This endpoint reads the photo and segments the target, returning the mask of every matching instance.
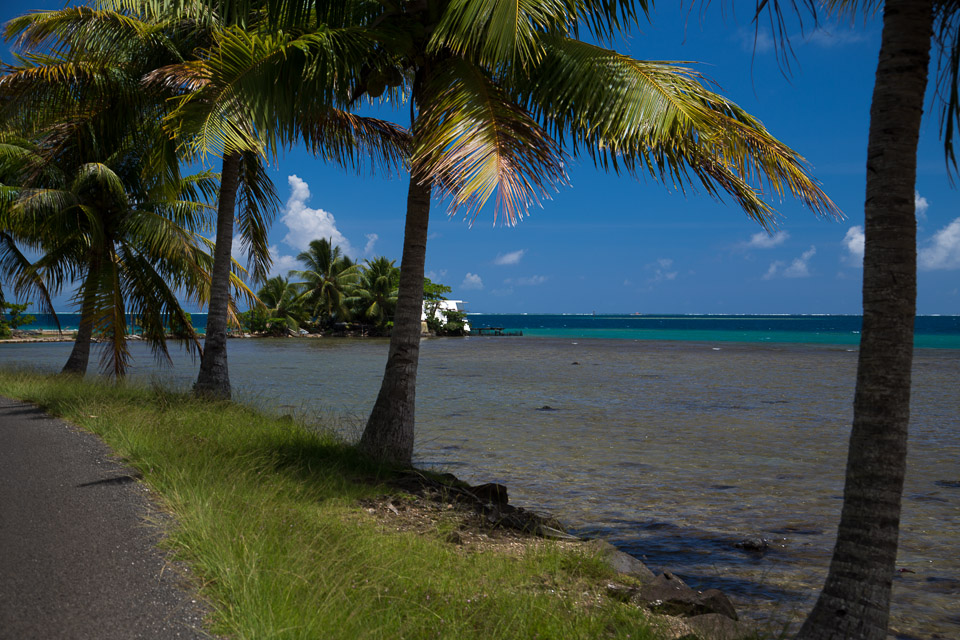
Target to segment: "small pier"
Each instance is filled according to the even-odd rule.
[[[522,331],[506,331],[504,327],[484,327],[480,328],[475,328],[476,335],[481,336],[523,336]]]

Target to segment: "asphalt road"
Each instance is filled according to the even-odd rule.
[[[134,478],[135,472],[112,460],[109,449],[95,436],[45,414],[33,406],[0,397],[0,640],[59,639],[127,640],[131,639],[210,638],[202,630],[203,610],[189,591],[182,569],[169,561],[157,545],[163,515],[152,506],[148,489]]]

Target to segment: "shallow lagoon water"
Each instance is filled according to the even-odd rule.
[[[825,576],[840,508],[857,352],[851,346],[719,342],[582,339],[556,337],[425,339],[422,347],[417,412],[417,464],[449,470],[468,481],[506,483],[513,502],[557,515],[578,533],[609,538],[656,569],[671,569],[694,586],[723,588],[747,616],[787,621],[807,611]],[[916,351],[910,449],[898,567],[894,593],[893,638],[960,638],[960,486],[960,349],[920,349]],[[276,340],[233,340],[229,344],[231,375],[237,397],[279,413],[332,414],[347,433],[357,434],[378,390],[388,345],[383,340]],[[0,345],[1,362],[57,369],[66,359],[70,344]],[[143,344],[134,343],[135,376],[186,386],[194,380],[197,364],[178,354],[174,366],[157,370]],[[763,555],[740,551],[733,544],[746,537],[766,537],[773,547]]]

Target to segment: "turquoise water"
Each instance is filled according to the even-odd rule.
[[[501,327],[509,331],[522,331],[525,335],[545,337],[725,342],[858,345],[862,319],[853,315],[557,315],[495,314],[470,314],[469,319],[474,328]],[[960,316],[917,316],[915,323],[915,346],[919,348],[960,348]]]
[[[470,314],[469,318],[473,328],[502,327],[509,331],[521,331],[526,335],[544,337],[637,340],[854,345],[858,344],[862,317],[854,315],[624,315],[582,315]],[[917,316],[915,324],[915,346],[919,348],[939,348],[960,349],[960,316]],[[43,329],[56,329],[52,316],[37,313],[37,322],[26,328]],[[79,314],[59,314],[63,329],[75,329],[79,321]],[[191,315],[195,326],[200,331],[205,330],[207,313],[196,313]]]

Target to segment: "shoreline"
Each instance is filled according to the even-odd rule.
[[[214,508],[206,518],[182,520],[169,532],[173,549],[182,549],[186,534],[201,584],[198,596],[214,603],[208,628],[231,635],[258,635],[266,617],[275,625],[297,625],[317,632],[340,628],[341,637],[357,637],[366,626],[343,628],[344,620],[403,620],[384,635],[433,630],[441,623],[450,637],[504,638],[529,637],[546,629],[555,637],[591,637],[632,638],[646,626],[644,639],[682,637],[700,640],[747,640],[763,629],[751,621],[742,621],[726,596],[715,590],[697,592],[667,571],[657,577],[638,560],[607,543],[576,541],[556,530],[557,521],[509,504],[505,486],[492,483],[472,486],[446,474],[373,467],[342,441],[304,424],[292,428],[290,419],[270,417],[229,402],[214,406],[188,398],[173,404],[145,389],[127,388],[119,395],[113,387],[43,376],[0,376],[4,395],[32,403],[100,436],[150,484],[167,464],[178,464],[177,497],[167,504],[175,518],[185,509]],[[330,564],[348,573],[343,588],[315,592]],[[274,575],[302,576],[308,565],[322,572],[277,586]],[[124,449],[127,431],[143,438],[135,453]],[[213,500],[190,501],[199,486]],[[247,566],[249,552],[258,554],[257,572]],[[290,451],[284,465],[277,465],[277,450]],[[231,541],[237,535],[245,542],[240,554]],[[277,611],[292,613],[293,618],[273,619]],[[393,612],[385,602],[397,603],[403,614]],[[238,615],[222,616],[223,604]],[[223,538],[224,526],[235,535]]]

